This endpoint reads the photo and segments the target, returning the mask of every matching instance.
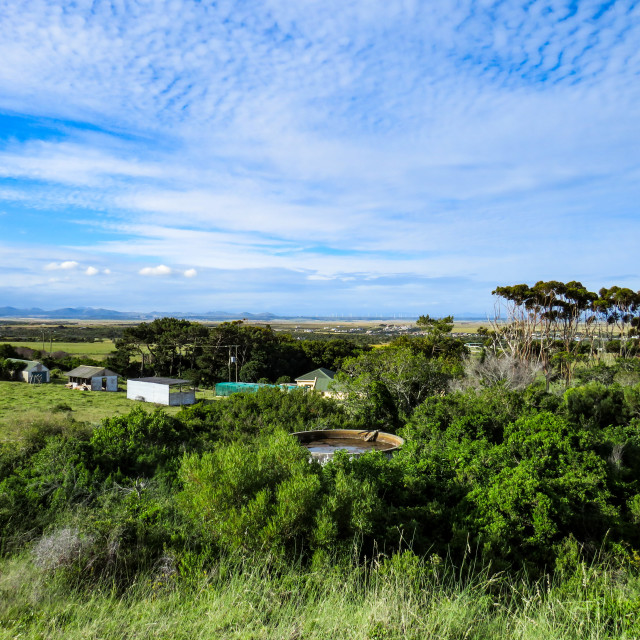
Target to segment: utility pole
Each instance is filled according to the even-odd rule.
[[[238,383],[238,349],[239,345],[217,345],[220,347],[226,347],[229,349],[228,368],[228,374],[229,382],[231,382],[231,364],[235,363],[235,382]],[[232,348],[235,348],[235,356],[232,356]]]

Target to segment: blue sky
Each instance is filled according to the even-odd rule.
[[[100,306],[123,310],[264,311],[285,314],[490,314],[494,286],[545,279],[580,280],[593,289],[616,284],[640,290],[638,247],[640,232],[640,2],[442,0],[437,2],[403,0],[123,1],[0,1],[0,306]]]

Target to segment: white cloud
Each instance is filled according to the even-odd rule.
[[[110,253],[119,268],[112,283],[135,271],[147,276],[196,276],[196,269],[269,270],[280,275],[266,287],[285,290],[292,271],[310,284],[389,274],[411,277],[437,274],[488,280],[521,277],[533,271],[592,273],[593,255],[616,255],[622,273],[629,273],[633,259],[616,248],[622,240],[608,237],[602,215],[626,217],[624,238],[638,238],[637,106],[640,102],[640,4],[549,1],[539,3],[471,2],[437,3],[331,0],[310,3],[270,0],[261,3],[198,3],[170,0],[142,4],[74,3],[13,3],[0,1],[4,33],[0,41],[0,110],[28,116],[25,135],[0,141],[0,175],[11,187],[0,187],[0,199],[8,202],[1,232],[16,221],[13,238],[35,236],[22,228],[22,211],[39,211],[52,227],[33,228],[46,251],[37,264],[68,254],[106,274],[95,252]],[[52,252],[47,234],[65,228],[64,247]],[[75,270],[78,261],[48,263],[46,271]],[[74,234],[75,221],[93,225],[90,234]],[[132,268],[131,256],[158,267]]]
[[[139,272],[140,275],[149,276],[164,276],[172,274],[172,268],[162,264],[155,267],[148,267],[142,268]]]
[[[197,274],[197,270],[193,268],[191,268],[184,271],[184,276],[188,278],[192,278],[196,276]]]
[[[99,273],[99,270],[96,268],[92,266],[90,266],[86,269],[85,274],[89,276],[93,276]]]
[[[51,262],[43,268],[48,271],[59,270],[71,270],[76,269],[79,265],[79,263],[75,261],[64,261],[59,263],[55,262]]]
[[[111,270],[109,268],[105,268],[103,271],[103,273],[107,275],[111,274]]]
[[[116,184],[118,180],[142,179],[166,179],[171,171],[174,178],[182,176],[183,171],[179,165],[169,166],[156,160],[141,161],[131,154],[133,150],[130,145],[118,144],[108,136],[95,136],[83,137],[77,142],[29,141],[22,143],[11,142],[0,154],[0,177],[19,178],[35,180],[44,180],[60,184],[90,187],[100,186],[104,188]],[[102,145],[107,145],[105,149],[97,148]]]

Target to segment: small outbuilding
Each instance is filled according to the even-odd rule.
[[[40,362],[36,361],[9,358],[8,360],[11,364],[13,376],[17,379],[31,384],[50,383],[50,373],[48,368]]]
[[[335,372],[324,368],[319,368],[295,379],[295,382],[298,387],[302,387],[326,393],[329,391],[329,386],[335,376]]]
[[[67,388],[97,391],[107,391],[116,392],[118,389],[118,374],[108,369],[102,367],[82,365],[65,374],[68,378]]]
[[[187,380],[162,377],[146,377],[148,378],[131,379],[127,380],[127,398],[130,399],[160,404],[170,406],[178,406],[195,404],[195,391],[191,386],[191,382]]]

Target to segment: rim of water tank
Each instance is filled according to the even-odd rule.
[[[310,430],[295,432],[289,434],[297,437],[300,444],[306,444],[319,439],[330,437],[336,439],[354,439],[365,440],[365,436],[377,430],[373,429],[369,430],[363,429],[337,429],[333,430],[329,429],[327,430]],[[392,451],[400,448],[406,441],[399,436],[387,432],[379,431],[376,440],[392,445],[388,449],[384,449],[384,452]]]

